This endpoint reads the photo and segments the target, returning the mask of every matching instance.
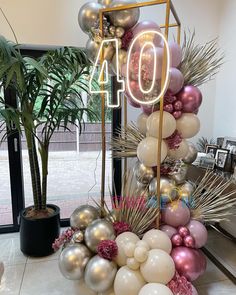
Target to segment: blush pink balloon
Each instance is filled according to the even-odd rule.
[[[141,105],[141,108],[144,113],[148,115],[152,114],[154,112],[159,110],[159,108],[160,110],[159,105],[154,105],[156,106],[150,105]]]
[[[181,236],[177,233],[178,234],[174,234],[171,239],[172,245],[176,247],[181,246],[183,244],[183,240]]]
[[[130,88],[130,92],[127,86],[127,82],[126,84],[126,88],[125,91],[128,96],[132,97],[130,93],[131,92],[133,96],[134,96],[138,99],[140,100],[144,99],[144,94],[141,92],[138,81],[130,80],[129,82]]]
[[[182,88],[184,84],[184,77],[183,75],[178,69],[174,68],[170,68],[170,79],[169,86],[168,88],[171,93],[174,94],[178,93]]]
[[[197,279],[198,277],[204,273],[206,269],[207,263],[205,256],[199,250],[187,248],[188,247],[184,247],[180,246],[182,247],[177,247],[172,249],[171,256],[174,261],[176,269],[176,270],[181,276],[185,276],[189,281],[193,281]]]
[[[132,99],[127,93],[124,93],[127,100],[130,105],[135,108],[140,108],[140,104],[139,104]]]
[[[171,239],[173,235],[177,233],[177,231],[174,227],[167,225],[163,225],[160,227],[161,231],[165,232],[169,237]]]
[[[175,68],[176,68],[180,65],[182,58],[182,50],[180,46],[181,45],[179,45],[175,42],[170,42],[169,45],[170,52],[171,58],[171,66]]]
[[[195,220],[191,220],[187,226],[187,227],[189,230],[191,235],[195,240],[195,244],[196,248],[200,248],[204,246],[206,244],[208,237],[208,233],[206,227],[200,222]]]
[[[161,30],[160,28],[155,22],[147,20],[146,20],[139,22],[132,30],[132,32],[134,37],[138,35],[138,34],[147,30],[154,30],[160,32],[161,32]],[[155,35],[152,42],[153,42],[154,46],[160,46],[162,38],[156,34]],[[136,41],[134,45],[134,49],[136,49],[136,50],[140,48],[139,40]]]
[[[166,207],[162,209],[162,217],[163,223],[174,227],[183,226],[187,224],[189,222],[190,218],[190,211],[189,209],[184,202],[180,200],[181,201],[174,201],[168,204],[167,205]]]
[[[202,102],[202,94],[200,90],[197,87],[193,86],[185,86],[177,95],[178,100],[180,100],[183,104],[183,112],[192,113],[196,111],[200,106]]]

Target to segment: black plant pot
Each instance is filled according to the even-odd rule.
[[[50,216],[45,218],[37,219],[30,219],[25,216],[28,207],[21,211],[20,218],[21,216],[20,225],[20,243],[21,251],[28,256],[41,257],[49,255],[53,253],[52,244],[57,237],[59,236],[60,232],[60,209],[55,205],[47,204],[47,208],[48,207],[54,210],[54,213]]]

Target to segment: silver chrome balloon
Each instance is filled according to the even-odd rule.
[[[113,0],[98,0],[98,3],[102,5],[104,8],[105,6],[105,8],[110,6]]]
[[[179,185],[184,183],[186,179],[187,174],[187,170],[188,170],[187,166],[184,166],[180,168],[179,171],[175,172],[174,173],[170,175],[170,178],[175,181],[176,185]]]
[[[140,12],[139,8],[133,8],[135,9],[130,9],[118,11],[110,12],[109,17],[110,15],[110,20],[113,25],[117,27],[121,27],[125,29],[127,29],[131,28],[138,22],[140,14]],[[136,1],[134,0],[114,0],[110,6],[111,7],[116,7],[123,6],[129,4],[136,3]]]
[[[84,236],[83,232],[81,231],[77,231],[73,234],[72,239],[72,241],[75,243],[79,243],[83,242]]]
[[[190,197],[191,197],[193,193],[195,188],[193,184],[189,182],[186,181],[184,184],[178,187],[180,197],[182,195],[184,195]]]
[[[125,32],[124,28],[120,27],[117,27],[115,30],[115,36],[118,38],[122,38],[123,37]]]
[[[70,280],[78,280],[82,278],[84,273],[84,270],[91,256],[91,252],[89,250],[85,245],[76,243],[78,244],[76,244],[70,245],[63,250],[62,251],[59,258],[59,266],[60,270],[64,277]]]
[[[193,143],[188,142],[190,143],[188,143],[189,147],[189,150],[187,156],[181,160],[186,164],[192,164],[197,158],[198,152],[196,148]]]
[[[104,219],[98,219],[94,221],[86,228],[84,239],[85,237],[85,242],[89,249],[94,252],[97,252],[97,247],[100,241],[105,240],[113,240],[115,239],[115,235],[113,225],[108,221]]]
[[[155,173],[152,167],[147,167],[143,164],[141,162],[137,161],[134,166],[133,171],[137,181],[144,184],[149,184],[151,180],[155,177]]]
[[[93,62],[95,62],[100,46],[100,43],[97,42],[91,39],[88,39],[87,43],[86,44],[86,50],[88,58]]]
[[[89,33],[93,27],[94,28],[95,28],[99,19],[99,10],[104,7],[100,4],[95,2],[88,2],[81,7],[78,16],[78,20],[80,27],[85,33]]]
[[[99,211],[94,207],[90,205],[81,205],[83,206],[79,206],[72,214],[70,218],[70,224],[72,228],[77,229],[83,230],[93,221],[99,218]]]
[[[176,188],[174,182],[170,179],[166,177],[161,177],[160,182],[160,188],[161,196],[174,200],[176,198],[177,194]],[[149,186],[149,194],[153,196],[157,194],[157,180],[155,177],[151,182]]]
[[[86,285],[94,291],[97,292],[104,292],[108,290],[113,284],[117,270],[117,265],[112,261],[107,260],[97,255],[96,254],[89,262],[86,267],[85,271],[84,278]]]

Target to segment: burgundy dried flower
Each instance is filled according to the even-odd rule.
[[[128,50],[129,45],[134,36],[132,31],[130,30],[128,30],[128,32],[127,30],[122,38],[122,49]]]
[[[161,165],[160,169],[161,175],[169,175],[172,171],[171,167],[168,166],[164,164],[162,165]]]
[[[180,144],[182,141],[182,137],[180,133],[176,130],[170,137],[166,138],[166,142],[167,142],[169,149],[178,149],[180,145]]]
[[[167,285],[173,293],[175,295],[191,295],[193,294],[192,290],[192,286],[190,282],[185,278],[187,277],[181,276],[176,272],[174,277]]]
[[[113,225],[116,235],[117,236],[124,232],[131,231],[130,225],[126,223],[121,221],[122,222],[114,222]]]
[[[118,252],[118,247],[115,241],[111,240],[102,240],[104,241],[100,241],[97,247],[97,251],[99,256],[105,259],[110,260],[114,259],[117,256]]]
[[[164,105],[172,104],[177,100],[176,96],[171,93],[172,92],[167,91],[167,92],[164,97]]]

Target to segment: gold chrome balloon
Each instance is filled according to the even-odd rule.
[[[185,182],[184,184],[178,187],[179,191],[179,195],[181,196],[182,195],[187,195],[189,197],[193,194],[194,190],[194,185],[189,182]]]
[[[184,166],[180,168],[179,171],[175,172],[174,173],[170,175],[170,178],[175,181],[176,185],[179,185],[184,183],[186,179],[187,174],[187,170],[188,170],[187,166]]]
[[[70,224],[72,228],[77,229],[83,230],[93,221],[99,218],[99,211],[94,207],[90,205],[81,205],[83,206],[79,206],[72,214],[70,218]]]
[[[86,228],[84,239],[85,237],[85,242],[89,249],[94,252],[97,252],[97,247],[100,241],[105,240],[113,240],[115,239],[115,235],[113,225],[108,221],[104,219],[98,219],[94,221]]]
[[[83,241],[84,237],[84,235],[82,231],[77,231],[73,234],[72,239],[74,243],[81,243]]]
[[[86,267],[84,278],[86,285],[91,289],[96,292],[104,292],[111,288],[117,272],[117,266],[115,262],[107,260],[97,255],[96,254],[89,262]]]
[[[88,2],[81,7],[78,16],[78,21],[81,28],[85,33],[89,33],[90,32],[92,28],[96,27],[97,23],[99,19],[99,10],[104,7],[100,4],[95,2]]]
[[[197,158],[198,152],[196,148],[193,143],[188,142],[189,148],[187,155],[181,160],[186,164],[192,164]]]
[[[161,196],[168,198],[173,201],[176,197],[177,193],[176,188],[174,182],[170,179],[166,177],[161,177],[160,182],[160,188]],[[154,195],[153,196],[157,194],[157,180],[155,177],[151,182],[149,186],[149,191],[150,195]]]
[[[100,46],[100,43],[95,41],[91,39],[88,39],[87,43],[86,44],[86,51],[89,59],[93,62],[95,62]]]
[[[122,65],[127,63],[127,51],[123,49],[120,49],[119,52],[118,56],[119,64],[119,70],[121,74],[121,71]],[[116,72],[116,53],[115,53],[112,60],[112,67],[114,72]]]
[[[111,26],[113,25],[109,26],[108,32],[109,30],[110,35],[114,37],[115,36],[115,32],[116,30],[115,26]]]
[[[122,38],[123,37],[125,32],[124,28],[120,27],[117,27],[115,30],[115,36],[118,38]]]
[[[86,266],[91,256],[91,253],[85,245],[77,243],[77,244],[70,245],[63,250],[62,251],[59,258],[59,266],[60,270],[64,277],[70,280],[78,280],[82,278],[84,273],[85,266]]]
[[[117,27],[117,26],[126,29],[132,28],[138,21],[139,20],[140,12],[139,8],[133,8],[135,9],[130,9],[118,11],[110,12],[110,20],[113,25]],[[136,3],[136,1],[132,0],[114,0],[110,6],[111,7],[116,7],[123,6],[129,4]]]
[[[102,5],[104,7],[109,7],[111,4],[113,0],[98,0],[98,3]]]
[[[141,162],[137,161],[133,169],[133,171],[137,181],[144,184],[149,184],[151,180],[155,177],[155,173],[152,167],[147,167],[143,164]]]

